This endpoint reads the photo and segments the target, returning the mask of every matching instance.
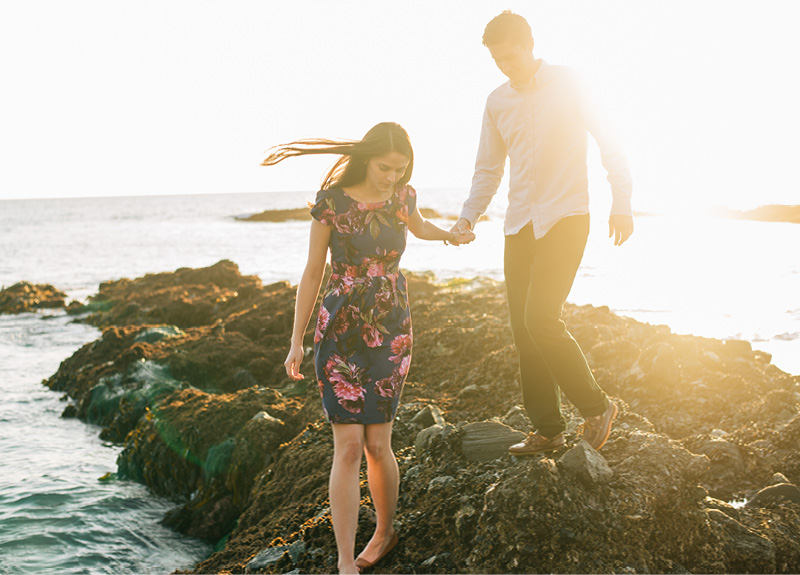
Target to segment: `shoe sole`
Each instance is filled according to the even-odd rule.
[[[604,446],[608,439],[610,435],[611,430],[613,423],[617,416],[619,411],[618,407],[616,403],[612,401],[613,411],[607,427],[605,435],[603,439],[597,447],[594,447],[595,450],[600,450]]]
[[[548,453],[556,451],[566,445],[566,442],[562,443],[562,444],[544,449],[539,450],[535,451],[512,451],[510,448],[507,452],[513,455],[535,455],[543,453]]]

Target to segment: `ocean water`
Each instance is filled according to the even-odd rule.
[[[30,313],[14,316],[0,316],[0,392],[3,398],[0,407],[0,573],[95,574],[150,573],[168,573],[179,567],[189,569],[199,559],[210,554],[211,545],[177,533],[157,522],[175,503],[152,495],[145,486],[130,481],[100,480],[107,473],[116,471],[116,458],[122,448],[98,439],[100,427],[59,417],[65,405],[58,394],[39,383],[55,372],[60,362],[82,345],[97,338],[99,332],[94,327],[69,323],[64,314],[47,314],[47,320]]]
[[[188,567],[211,553],[208,545],[159,526],[158,519],[175,504],[152,496],[144,486],[121,480],[100,481],[106,473],[115,471],[120,447],[98,440],[99,428],[59,416],[65,404],[40,382],[57,370],[60,361],[100,334],[90,326],[70,323],[62,312],[0,316],[0,467],[0,572],[30,573],[159,573]],[[100,282],[187,267],[209,266],[223,258],[237,262],[242,273],[258,275],[265,284],[285,280],[297,284],[305,264],[309,222],[262,223],[237,221],[234,216],[274,209],[301,207],[314,193],[265,193],[0,201],[0,285],[9,286],[21,280],[52,284],[76,300],[97,292]],[[638,217],[634,237],[620,248],[608,241],[605,217],[593,216],[591,235],[569,302],[608,306],[616,312],[647,322],[669,325],[674,332],[751,340],[753,347],[773,353],[773,363],[789,373],[800,374],[800,225],[700,218]],[[476,230],[478,239],[469,246],[455,247],[411,238],[402,262],[405,270],[430,271],[441,279],[482,275],[501,281],[503,272],[502,198],[497,198]],[[445,214],[457,214],[465,190],[420,190],[419,203]]]

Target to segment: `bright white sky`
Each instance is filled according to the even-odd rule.
[[[533,26],[536,57],[580,68],[619,124],[634,176],[634,209],[657,211],[689,211],[714,204],[745,208],[770,203],[800,204],[797,164],[800,157],[800,83],[798,76],[800,2],[783,1],[497,0],[280,0],[42,1],[0,4],[0,199],[45,197],[315,190],[333,158],[294,159],[272,169],[258,166],[267,147],[302,137],[360,138],[377,121],[398,121],[409,131],[417,155],[413,183],[417,188],[469,187],[485,96],[504,80],[480,42],[485,23],[505,8],[523,14]],[[595,175],[592,195],[609,195],[607,185]]]

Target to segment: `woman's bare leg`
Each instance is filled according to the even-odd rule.
[[[359,475],[362,455],[365,441],[365,426],[360,424],[332,424],[334,440],[334,453],[329,484],[329,493],[332,521],[338,552],[338,565],[339,573],[358,574],[354,559],[355,536],[357,528],[360,497]]]
[[[394,534],[393,521],[397,505],[399,485],[399,472],[398,465],[391,446],[392,422],[381,424],[366,424],[366,441],[364,449],[366,455],[368,480],[371,497],[376,509],[377,521],[375,533],[363,551],[359,554],[359,558],[369,561],[374,561],[380,556]]]

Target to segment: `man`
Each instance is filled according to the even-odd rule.
[[[509,452],[520,455],[551,451],[565,444],[566,423],[561,411],[561,389],[585,418],[583,438],[597,450],[606,443],[618,408],[597,384],[581,350],[561,319],[562,307],[570,291],[583,254],[589,230],[589,206],[586,158],[588,130],[597,141],[613,195],[608,234],[617,246],[623,244],[634,231],[630,200],[632,184],[625,157],[586,99],[574,74],[566,67],[554,66],[533,57],[533,40],[530,27],[523,17],[506,10],[486,25],[483,40],[500,71],[510,79],[487,97],[471,192],[453,230],[472,229],[489,204],[502,178],[506,157],[510,158],[509,204],[504,223],[505,243],[504,268],[512,331],[519,358],[523,402],[534,429],[523,442],[510,446]]]

